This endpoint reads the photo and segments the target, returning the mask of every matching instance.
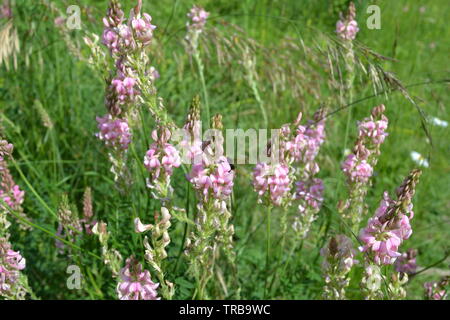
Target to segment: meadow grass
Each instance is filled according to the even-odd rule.
[[[34,224],[54,234],[58,224],[56,212],[61,194],[67,193],[71,202],[81,208],[84,188],[92,187],[96,220],[107,220],[112,234],[111,244],[125,256],[143,253],[142,237],[134,233],[133,217],[147,217],[159,203],[149,198],[144,179],[135,181],[127,197],[120,196],[115,189],[106,153],[94,135],[97,130],[95,116],[104,114],[104,84],[101,78],[72,52],[53,22],[56,15],[38,1],[16,1],[14,24],[19,33],[21,47],[17,69],[0,66],[0,130],[15,146],[15,166],[12,170],[17,182],[26,192],[25,211]],[[419,249],[418,264],[424,268],[443,258],[449,249],[450,205],[450,129],[427,125],[432,141],[427,140],[417,108],[398,91],[371,97],[374,89],[361,74],[355,88],[354,100],[366,99],[352,105],[350,128],[346,127],[347,109],[329,116],[327,128],[328,138],[320,153],[321,176],[325,183],[325,203],[309,237],[297,248],[273,285],[268,297],[275,299],[315,299],[321,297],[323,283],[318,252],[330,235],[343,231],[335,204],[345,196],[345,179],[340,169],[346,139],[350,148],[356,136],[356,121],[367,116],[373,106],[384,102],[390,120],[389,135],[382,147],[382,152],[367,199],[370,214],[375,209],[384,190],[394,190],[415,164],[409,156],[412,149],[430,157],[430,168],[425,168],[414,202],[416,216],[412,223],[415,232],[403,247]],[[368,30],[365,25],[367,1],[356,2],[361,30],[356,40],[379,54],[396,59],[381,62],[383,68],[396,74],[425,114],[449,121],[448,62],[449,14],[446,1],[373,1],[381,7],[381,30]],[[264,61],[264,55],[270,56],[276,64],[298,68],[305,56],[301,50],[297,51],[281,46],[281,40],[288,36],[297,45],[303,41],[308,48],[323,40],[318,35],[333,37],[338,8],[346,1],[255,1],[216,0],[197,2],[211,13],[208,23],[231,37],[233,32],[227,22],[239,26],[247,36],[259,43],[261,50],[255,52],[257,63]],[[36,296],[44,299],[115,298],[115,285],[100,259],[88,254],[101,255],[96,238],[89,238],[82,243],[83,251],[74,249],[59,255],[53,237],[35,227],[31,232],[14,227],[12,241],[27,259],[26,273]],[[185,32],[186,13],[193,4],[189,1],[144,1],[145,11],[150,12],[157,27],[154,62],[162,76],[155,85],[175,123],[182,125],[192,97],[203,92],[195,67],[186,54],[182,43]],[[264,296],[265,267],[266,213],[264,206],[255,206],[256,196],[251,190],[251,166],[238,166],[233,201],[233,223],[236,228],[235,244],[242,298],[258,299]],[[205,77],[211,114],[222,113],[226,128],[258,128],[264,125],[257,101],[246,81],[242,65],[232,60],[220,64],[212,47],[204,51]],[[301,97],[294,95],[289,85],[274,92],[267,77],[258,77],[258,87],[272,129],[294,120],[300,110],[309,118],[320,105],[324,104],[332,111],[342,106],[328,84],[315,81],[314,77],[322,71],[304,69],[305,78],[291,83],[304,88]],[[179,261],[185,224],[178,221],[172,226],[166,274],[177,286],[176,299],[192,298],[193,285],[186,273],[186,264]],[[81,40],[85,32],[101,33],[101,21],[108,1],[79,1],[83,8],[83,30],[70,31],[69,40],[86,56],[87,49]],[[437,280],[442,273],[448,273],[448,259],[410,280],[407,298],[421,298],[423,281]],[[144,123],[135,134],[134,138],[147,143],[138,145],[131,156],[137,159],[130,170],[142,173],[140,164],[149,142],[154,120],[146,114]],[[176,203],[194,213],[194,199],[179,169],[173,177]],[[66,286],[66,267],[71,264],[81,265],[85,283],[82,290],[68,290]],[[274,258],[277,247],[280,211],[274,210],[271,215]],[[359,284],[353,281],[348,291],[351,298],[361,298]],[[271,73],[268,66],[261,63],[256,70],[261,74]],[[228,298],[219,288],[214,288],[216,297]],[[56,6],[65,12],[66,1],[57,1]],[[278,268],[277,261],[273,259],[272,268]],[[283,54],[291,59],[283,61]],[[228,288],[231,297],[234,288]]]

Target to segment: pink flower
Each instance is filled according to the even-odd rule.
[[[1,238],[0,241],[0,296],[9,294],[11,290],[17,282],[20,275],[19,271],[24,269],[26,265],[25,259],[21,256],[19,252],[13,251],[11,248],[11,244],[5,238]]]
[[[296,183],[297,188],[296,193],[296,198],[304,200],[308,206],[316,210],[320,208],[322,204],[323,200],[323,196],[324,188],[322,180],[318,178],[312,178],[306,182],[300,181]]]
[[[128,103],[133,102],[136,95],[138,95],[138,91],[134,88],[137,84],[137,83],[136,79],[130,77],[126,77],[123,79],[117,78],[112,80],[111,85],[117,96],[120,104],[124,104]]]
[[[256,192],[257,192],[260,199],[266,194],[266,195],[272,204],[277,206],[281,205],[282,201],[288,194],[290,190],[290,186],[289,167],[284,164],[269,165],[265,163],[258,163],[254,169],[253,176],[253,185]]]
[[[210,194],[216,199],[220,199],[222,200],[230,196],[233,185],[234,173],[227,158],[222,155],[216,162],[209,165],[207,165],[205,161],[193,164],[191,171],[188,176],[188,179],[193,185],[196,190],[200,191],[206,202],[209,198]]]
[[[102,43],[112,52],[117,52],[119,47],[119,35],[113,29],[109,28],[105,28],[102,35]]]
[[[151,24],[152,17],[148,14],[144,12],[143,17],[134,17],[131,21],[131,25],[136,35],[136,39],[141,42],[144,46],[149,44],[151,41],[153,37],[153,30],[157,27]]]
[[[392,201],[386,191],[374,216],[375,217],[370,218],[366,227],[367,228],[362,229],[359,238],[365,244],[358,249],[363,252],[367,252],[373,254],[374,262],[379,265],[382,264],[393,264],[398,257],[402,256],[398,249],[401,243],[408,238],[412,233],[412,231],[409,220],[412,216],[408,217],[400,212],[398,217],[392,218],[396,221],[390,220],[383,222]]]
[[[10,19],[12,16],[12,11],[10,6],[8,2],[9,1],[4,1],[2,5],[0,7],[0,19],[4,18],[6,19]]]
[[[370,138],[373,144],[378,145],[383,143],[387,135],[386,131],[388,126],[388,122],[386,118],[380,119],[382,120],[375,121],[371,119],[367,119],[364,121],[359,123],[358,130],[359,128],[359,136],[364,136]]]
[[[430,300],[443,300],[446,298],[447,294],[447,290],[441,286],[440,285],[439,283],[435,282],[426,282],[424,285],[426,297]]]
[[[98,129],[101,131],[95,135],[101,140],[104,141],[106,145],[115,148],[120,148],[126,150],[128,146],[131,141],[131,133],[128,124],[127,120],[118,118],[114,119],[108,114],[103,117],[97,117],[96,119],[98,123]]]
[[[21,190],[20,189],[18,185],[14,185],[11,190],[4,190],[0,189],[0,198],[1,198],[12,208],[16,208],[22,204],[24,200],[24,198],[25,192]]]
[[[178,152],[174,146],[167,142],[170,138],[170,131],[166,130],[163,134],[158,137],[158,133],[155,129],[152,134],[153,137],[156,142],[151,145],[144,158],[144,164],[147,169],[151,174],[151,178],[152,182],[156,181],[160,176],[161,170],[164,170],[164,174],[167,178],[171,176],[174,168],[178,168],[181,164],[181,160]]]
[[[417,251],[413,249],[409,249],[407,252],[402,254],[395,262],[395,270],[398,272],[402,272],[407,274],[410,275],[415,273],[417,268],[416,259]]]
[[[336,25],[336,32],[340,38],[347,40],[351,40],[355,39],[356,35],[359,31],[358,25],[356,21],[354,20],[348,21],[343,21],[339,20]]]
[[[365,160],[359,160],[355,154],[349,154],[346,159],[342,165],[342,169],[343,171],[351,182],[361,182],[365,183],[372,176],[373,170],[369,163]]]
[[[194,6],[187,15],[191,20],[191,23],[188,23],[188,29],[202,31],[209,15],[210,14],[203,9],[203,8],[196,6]]]
[[[117,288],[118,295],[120,300],[159,300],[156,289],[158,288],[159,284],[155,284],[151,279],[150,272],[147,270],[143,270],[142,265],[132,257],[127,259],[125,267],[121,270],[120,274],[121,280],[118,285]]]

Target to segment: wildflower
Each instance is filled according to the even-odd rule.
[[[127,120],[118,118],[113,118],[109,113],[103,117],[97,117],[96,119],[98,123],[98,129],[101,131],[95,135],[101,140],[104,141],[106,145],[115,148],[126,150],[128,146],[131,141],[131,133],[128,124]]]
[[[336,32],[338,36],[345,40],[354,40],[359,30],[358,25],[355,19],[356,15],[356,10],[354,5],[351,1],[349,7],[347,15],[345,18],[341,13],[341,17],[336,24]]]
[[[141,42],[143,46],[147,46],[151,41],[153,37],[153,30],[156,29],[156,26],[151,24],[152,17],[149,14],[145,13],[141,16],[137,16],[132,18],[131,21],[131,25],[134,32],[138,41]]]
[[[0,211],[0,230],[2,223],[5,227],[5,229],[9,226],[9,222],[7,222],[5,214],[13,210],[20,216],[25,219],[27,218],[21,206],[24,200],[25,192],[16,184],[10,171],[9,171],[7,159],[12,157],[13,145],[5,140],[0,140]],[[17,220],[21,223],[20,228],[25,230],[31,228],[25,224],[19,219]]]
[[[342,170],[348,177],[351,182],[357,182],[366,183],[372,175],[374,169],[368,164],[366,160],[360,160],[360,162],[355,154],[349,154],[346,159],[342,165]]]
[[[147,236],[144,237],[145,258],[154,270],[160,282],[161,286],[160,293],[164,299],[171,299],[174,293],[174,285],[166,279],[162,267],[163,260],[167,258],[166,248],[170,243],[171,241],[169,233],[171,215],[168,208],[162,206],[161,213],[155,213],[155,224],[144,225],[139,218],[135,218],[135,231],[141,233],[148,231],[151,231],[150,242]]]
[[[448,122],[440,119],[436,117],[432,117],[431,119],[431,123],[437,126],[444,127],[448,127]]]
[[[21,270],[25,269],[26,263],[25,259],[20,255],[20,252],[17,252],[11,249],[11,245],[6,238],[0,238],[0,296],[11,298],[19,298],[21,294],[20,292],[24,290],[21,284],[19,279]]]
[[[12,18],[12,11],[8,0],[5,0],[0,6],[0,19],[8,19]]]
[[[194,30],[197,32],[201,32],[203,29],[206,23],[206,21],[209,15],[208,11],[207,13],[203,8],[197,6],[193,6],[190,11],[187,15],[191,20],[191,22],[187,24],[188,29],[190,30]]]
[[[259,202],[262,202],[262,197],[267,194],[267,199],[275,206],[280,206],[283,200],[288,194],[290,190],[290,185],[289,168],[286,164],[278,163],[280,164],[269,165],[265,163],[258,163],[254,169],[253,176],[253,185],[259,197]]]
[[[358,136],[352,153],[348,154],[344,162],[342,163],[341,168],[347,179],[347,183],[349,191],[349,197],[341,209],[345,218],[350,220],[353,230],[356,232],[363,215],[366,210],[364,203],[364,199],[370,185],[370,179],[372,176],[380,153],[381,145],[384,142],[387,135],[388,120],[384,113],[385,109],[384,104],[373,108],[370,117],[366,118],[362,121],[358,122]]]
[[[382,281],[382,276],[380,266],[372,264],[367,264],[364,270],[363,277],[361,281],[361,285],[366,298],[367,300],[379,299],[383,296],[380,290]]]
[[[427,168],[429,167],[429,163],[428,160],[419,153],[415,151],[411,151],[411,153],[410,153],[412,160],[418,165]]]
[[[192,183],[193,187],[201,193],[205,199],[206,202],[210,195],[216,199],[223,199],[229,197],[232,191],[234,175],[234,173],[227,158],[222,155],[215,164],[207,165],[205,162],[193,165],[190,173],[188,176],[188,180]]]
[[[93,234],[97,235],[102,248],[101,250],[104,264],[109,268],[112,273],[113,277],[118,277],[121,269],[121,265],[123,260],[121,254],[116,250],[112,248],[109,248],[108,244],[108,240],[110,235],[107,229],[107,224],[101,221],[99,221],[93,226],[92,230]]]
[[[111,85],[111,86],[114,91],[116,95],[120,105],[132,103],[134,101],[135,97],[138,93],[138,92],[135,87],[137,82],[136,79],[130,77],[126,77],[123,79],[117,78],[112,80]]]
[[[403,287],[408,281],[408,275],[405,273],[393,273],[391,277],[390,281],[388,285],[388,289],[390,294],[389,296],[391,300],[400,300],[405,298],[406,296],[406,291],[404,287]]]
[[[231,213],[228,208],[230,204],[230,197],[232,192],[233,180],[235,175],[227,158],[223,156],[223,140],[221,115],[217,115],[213,118],[212,125],[215,134],[205,143],[200,143],[196,137],[196,131],[200,129],[198,125],[199,113],[199,98],[195,97],[192,104],[185,127],[186,130],[191,136],[184,140],[185,144],[194,159],[193,164],[187,178],[197,192],[198,200],[197,208],[198,210],[195,222],[196,227],[187,239],[185,254],[190,258],[190,271],[199,283],[207,283],[213,274],[214,260],[221,249],[231,266],[235,269],[235,254],[233,250],[233,242],[234,228],[230,223]],[[204,285],[202,284],[198,295],[201,299],[204,294]]]
[[[406,251],[408,252],[402,254],[395,262],[395,270],[398,272],[405,273],[409,275],[411,275],[415,273],[417,268],[416,259],[417,254],[417,250],[413,249],[410,249]]]
[[[117,287],[118,296],[120,300],[159,300],[156,289],[158,288],[159,284],[155,284],[151,279],[150,272],[147,270],[143,270],[142,265],[132,257],[131,257],[126,260],[126,266],[121,270],[120,275],[121,279]]]
[[[294,219],[293,227],[297,234],[301,238],[305,238],[312,224],[317,218],[317,214],[322,206],[324,190],[323,180],[315,177],[319,171],[319,166],[315,160],[319,152],[321,146],[325,140],[325,121],[324,119],[325,109],[319,109],[314,115],[314,120],[309,120],[306,126],[300,125],[301,115],[300,113],[295,123],[297,126],[295,137],[286,143],[286,148],[293,160],[293,165],[298,164],[299,179],[296,183],[296,189],[295,198],[298,202],[298,214]]]
[[[444,277],[441,281],[437,282],[427,282],[424,284],[425,292],[425,297],[429,300],[444,300],[446,299],[448,290],[446,288],[450,282],[450,278],[447,276],[448,277]]]
[[[153,190],[153,195],[154,197],[165,201],[169,199],[172,191],[170,184],[170,179],[174,168],[178,168],[181,164],[181,159],[177,150],[169,141],[171,137],[171,133],[168,128],[160,127],[152,132],[152,137],[155,142],[151,145],[144,158],[144,164],[150,174],[150,177],[147,181],[147,186]]]
[[[154,139],[155,143],[152,144],[146,154],[144,160],[144,164],[147,169],[152,174],[151,180],[153,181],[158,180],[163,170],[163,175],[171,177],[174,168],[178,168],[181,164],[180,157],[175,147],[167,142],[170,140],[171,134],[169,129],[165,128],[166,129],[160,129],[160,135],[156,129],[152,133],[152,138]]]
[[[362,229],[359,237],[363,244],[359,249],[364,252],[370,253],[369,260],[378,265],[386,264],[393,264],[400,255],[399,251],[399,247],[402,242],[410,237],[412,233],[410,222],[414,215],[411,202],[421,171],[413,170],[397,191],[397,195],[398,199],[395,201],[390,198],[387,192],[385,192],[378,208],[375,213],[374,217],[370,218],[367,224],[366,228]]]
[[[83,226],[87,234],[93,234],[92,230],[96,223],[96,222],[97,221],[93,220],[94,211],[93,213],[92,197],[92,193],[91,188],[87,187],[85,190],[83,198],[83,217],[80,221],[80,222]]]
[[[344,235],[338,235],[331,238],[330,242],[323,248],[322,248],[320,252],[324,259],[322,266],[325,276],[324,299],[345,299],[345,289],[349,284],[348,274],[355,263],[359,262],[353,258],[356,253],[350,239]]]

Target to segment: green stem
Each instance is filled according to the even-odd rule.
[[[270,237],[271,229],[271,210],[272,208],[270,204],[267,208],[267,227],[266,234],[267,238],[266,247],[266,273],[270,272],[269,271],[270,256],[270,252],[271,236]],[[264,289],[264,298],[266,298],[267,290],[267,281],[269,277],[269,274],[266,274],[265,284]]]
[[[204,76],[204,67],[201,60],[200,54],[197,47],[195,47],[194,52],[194,58],[196,62],[202,86],[203,93],[205,105],[206,117],[206,127],[209,128],[210,114],[209,102],[205,79]]]

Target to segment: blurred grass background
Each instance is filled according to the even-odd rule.
[[[102,34],[101,19],[106,11],[108,1],[55,1],[56,7],[64,12],[68,5],[78,3],[82,8],[82,30],[73,30],[64,38],[53,22],[58,15],[39,1],[16,0],[13,13],[20,40],[17,68],[0,66],[0,130],[15,146],[15,157],[26,182],[18,170],[12,169],[17,183],[26,191],[25,210],[34,223],[54,232],[58,222],[37,198],[42,198],[52,210],[56,211],[61,193],[67,192],[72,202],[81,208],[83,190],[88,186],[93,187],[95,218],[107,221],[113,235],[112,243],[125,257],[134,254],[142,256],[141,238],[134,234],[133,217],[138,216],[148,218],[159,203],[150,200],[142,179],[134,183],[129,196],[121,197],[114,188],[106,152],[94,135],[96,128],[95,116],[104,114],[104,83],[94,72],[70,50],[70,43],[86,55],[82,38],[86,33]],[[409,156],[413,150],[430,157],[430,168],[425,168],[414,202],[416,215],[412,222],[414,234],[402,247],[419,249],[418,264],[425,267],[441,259],[449,248],[450,206],[450,129],[429,125],[432,145],[421,128],[421,120],[416,108],[397,91],[362,101],[354,105],[348,139],[350,148],[356,135],[356,120],[366,117],[374,105],[385,103],[390,124],[388,138],[382,147],[382,154],[376,169],[374,184],[367,197],[370,213],[375,209],[384,190],[394,191],[415,164]],[[355,1],[360,29],[357,40],[372,50],[396,60],[382,62],[383,69],[394,73],[406,85],[443,80],[449,76],[449,13],[447,0]],[[235,32],[229,24],[237,25],[249,37],[255,40],[277,64],[297,68],[305,54],[281,45],[283,39],[313,47],[321,34],[333,37],[339,11],[346,9],[348,1],[287,0],[283,1],[267,0],[200,0],[195,2],[211,13],[208,25],[230,36]],[[101,261],[78,252],[58,253],[53,238],[36,229],[28,232],[14,228],[12,241],[27,259],[26,273],[37,296],[47,299],[115,298],[115,283]],[[326,186],[324,207],[301,251],[297,252],[271,297],[278,299],[320,299],[323,284],[318,251],[329,235],[340,231],[336,202],[345,196],[344,181],[339,162],[344,150],[346,114],[345,110],[330,117],[327,124],[328,138],[320,153],[321,176]],[[186,14],[194,2],[170,0],[144,1],[144,10],[151,14],[156,25],[154,52],[149,53],[161,75],[156,85],[168,109],[180,126],[183,122],[191,99],[202,90],[194,65],[190,63],[182,43],[185,34]],[[238,177],[235,185],[233,219],[236,229],[236,245],[243,298],[262,299],[264,279],[265,208],[256,205],[256,196],[251,191],[251,166],[237,167]],[[262,127],[262,118],[256,101],[244,77],[244,72],[238,62],[219,65],[214,50],[203,53],[211,113],[223,113],[226,128],[246,128]],[[257,80],[268,114],[271,129],[292,121],[300,110],[309,118],[322,103],[332,110],[341,106],[325,82],[306,74],[304,78],[291,83],[305,89],[301,100],[292,93],[289,86],[274,92],[269,81],[262,76]],[[427,114],[450,121],[448,83],[441,82],[409,87],[409,91]],[[193,285],[185,274],[185,263],[176,264],[184,230],[184,224],[174,223],[168,261],[168,278],[177,284],[177,298],[184,299],[191,297]],[[421,298],[423,281],[436,280],[447,271],[450,260],[446,261],[411,280],[408,286],[408,298]],[[71,264],[81,265],[85,282],[82,290],[69,291],[66,286],[66,267]],[[381,9],[381,30],[369,30],[366,26],[366,6],[377,3]],[[183,173],[178,171],[174,180],[178,206],[184,206],[187,195]],[[374,90],[362,77],[355,89],[355,100],[370,96]],[[99,242],[94,237],[80,240],[84,249],[100,254]],[[273,65],[265,65],[261,52],[256,52],[258,71],[270,73]],[[146,142],[154,122],[147,116],[148,126],[134,135]],[[361,298],[358,282],[353,281],[349,290],[350,297]],[[147,143],[140,143],[136,152],[143,157]],[[272,224],[276,229],[278,216],[274,211]],[[313,74],[323,75],[321,71],[312,69]],[[128,0],[125,12],[132,7]]]

